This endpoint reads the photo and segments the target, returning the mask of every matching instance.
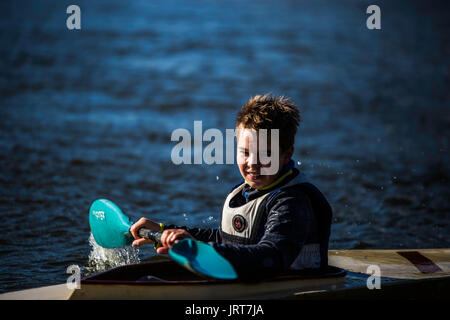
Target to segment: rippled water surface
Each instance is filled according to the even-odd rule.
[[[334,210],[331,244],[332,249],[371,248],[417,248],[450,246],[449,165],[450,11],[447,2],[407,1],[378,1],[382,11],[382,30],[368,30],[365,24],[368,1],[335,2],[315,1],[108,1],[76,1],[82,12],[82,31],[69,31],[65,26],[67,1],[1,1],[0,6],[1,45],[0,102],[0,292],[60,283],[67,279],[66,268],[74,263],[89,269],[92,250],[89,240],[88,209],[93,200],[103,197],[113,200],[134,220],[144,215],[163,222],[217,227],[223,201],[230,187],[239,181],[239,172],[234,165],[173,165],[170,159],[172,131],[178,127],[192,131],[194,120],[203,120],[203,130],[233,128],[236,111],[252,95],[268,92],[291,97],[299,106],[303,119],[296,141],[295,160],[326,194]],[[139,249],[140,260],[154,255],[153,248]]]

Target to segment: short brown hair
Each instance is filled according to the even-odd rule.
[[[236,119],[236,127],[242,126],[247,129],[279,129],[280,150],[284,151],[294,144],[297,128],[301,120],[299,112],[296,106],[290,99],[283,96],[277,97],[272,96],[268,93],[263,95],[258,95],[251,98],[244,105],[238,113]]]

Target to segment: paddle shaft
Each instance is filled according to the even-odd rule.
[[[142,228],[138,230],[138,234],[139,236],[150,240],[156,244],[159,243],[161,243],[161,235],[163,235],[159,232],[153,231],[149,229],[143,228]]]

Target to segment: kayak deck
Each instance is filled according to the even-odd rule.
[[[159,256],[154,258],[161,260],[119,267],[84,278],[81,282],[81,289],[69,289],[64,284],[0,294],[0,299],[166,299],[170,300],[245,299],[338,299],[379,298],[383,299],[444,298],[450,298],[450,249],[419,249],[415,250],[329,250],[329,269],[326,274],[309,272],[287,274],[273,279],[253,283],[219,280],[206,280],[188,271],[171,260]],[[381,290],[369,290],[366,283],[371,274],[368,267],[375,265],[379,267],[381,279]]]
[[[367,273],[368,266],[379,266],[382,277],[401,279],[425,279],[445,277],[450,276],[450,249],[410,249],[406,250],[329,250],[329,265],[337,266],[346,270],[358,273]]]
[[[275,278],[259,282],[241,282],[234,280],[224,280],[204,279],[192,273],[170,260],[162,260],[118,267],[81,280],[81,289],[73,293],[71,299],[120,299],[125,296],[130,299],[257,299],[279,298],[296,293],[300,289],[311,290],[320,287],[324,288],[344,281],[346,272],[339,268],[330,266],[325,273],[310,270],[283,275]],[[113,286],[115,290],[110,290]]]

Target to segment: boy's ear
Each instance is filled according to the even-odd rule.
[[[289,160],[291,158],[292,158],[294,150],[294,146],[292,144],[288,149]]]
[[[286,156],[286,163],[292,158],[294,150],[294,146],[292,144],[291,146],[284,151],[284,152]]]

